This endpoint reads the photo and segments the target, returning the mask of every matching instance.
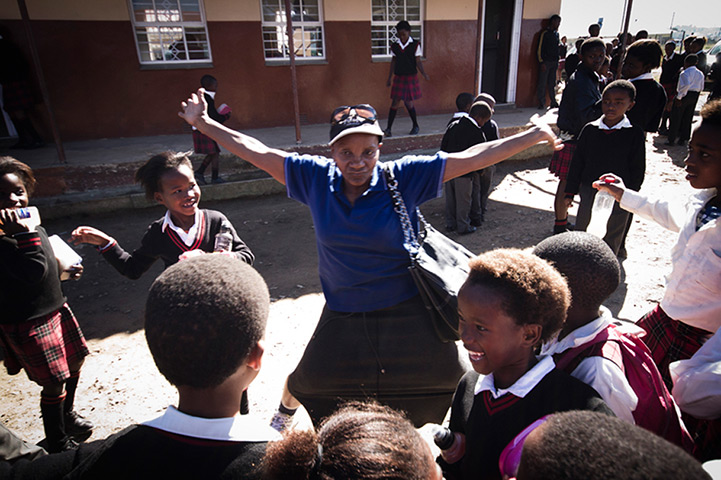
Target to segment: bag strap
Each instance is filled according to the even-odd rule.
[[[407,251],[412,262],[416,254],[420,247],[417,236],[414,230],[404,201],[398,187],[398,183],[390,167],[384,163],[381,166],[386,178],[386,183],[390,192],[394,205],[394,211],[398,214],[402,229],[404,238],[404,247]],[[422,220],[425,227],[426,222],[418,208],[416,208],[417,213]]]

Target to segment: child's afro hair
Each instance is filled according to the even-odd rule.
[[[468,111],[473,103],[474,99],[473,94],[466,92],[458,94],[455,101],[457,111],[461,112],[468,112]]]
[[[178,169],[182,165],[187,165],[192,171],[192,163],[185,152],[177,152],[165,151],[152,157],[135,172],[135,181],[141,184],[145,191],[145,197],[152,201],[155,193],[161,191],[160,181],[160,177],[167,172]]]
[[[265,281],[253,268],[241,261],[221,255],[208,254],[182,261],[168,268],[152,284],[147,299],[145,313],[145,332],[148,345],[159,370],[172,385],[205,388],[218,386],[240,367],[264,334],[269,308],[269,294]]]
[[[466,285],[480,285],[491,289],[501,296],[504,310],[518,325],[537,324],[542,326],[541,342],[546,342],[562,327],[570,302],[570,294],[566,283],[562,276],[546,261],[529,252],[518,249],[497,249],[482,254],[472,259],[469,264],[471,268]]]
[[[715,99],[705,104],[702,108],[700,113],[702,120],[702,124],[716,126],[721,126],[721,99]]]
[[[10,156],[2,156],[0,159],[0,177],[9,174],[13,174],[20,178],[22,181],[28,196],[32,195],[36,184],[36,181],[31,168],[24,163]]]
[[[608,245],[595,235],[585,232],[567,232],[544,239],[533,250],[534,254],[552,264],[565,278],[571,294],[571,302],[574,306],[591,309],[597,308],[617,289],[620,282],[621,271],[619,262]]]
[[[612,82],[605,87],[603,91],[604,92],[616,89],[621,90],[627,93],[631,101],[635,101],[636,89],[632,82],[624,79],[620,79]]]
[[[570,411],[553,414],[542,424],[530,433],[524,442],[517,477],[524,480],[567,480],[578,479],[609,480],[622,478],[627,480],[664,479],[684,480],[711,479],[699,462],[679,447],[655,434],[621,419],[597,412],[587,411]]]
[[[663,49],[658,41],[653,39],[643,39],[636,41],[629,46],[627,52],[627,56],[632,56],[638,59],[645,66],[651,66],[652,68],[656,68],[660,66],[664,55]]]

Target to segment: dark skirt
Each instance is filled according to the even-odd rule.
[[[564,148],[554,152],[549,165],[549,171],[559,178],[561,180],[566,180],[567,178],[573,154],[576,148],[576,141],[571,141],[569,142],[564,142]]]
[[[410,75],[394,75],[391,91],[391,99],[398,100],[411,101],[422,97],[417,74]]]
[[[213,140],[209,137],[203,134],[197,130],[193,130],[193,136],[194,150],[196,154],[210,154],[219,153],[220,151],[218,144]]]
[[[396,409],[406,411],[416,427],[429,422],[441,423],[450,405],[457,383],[464,372],[455,343],[444,343],[437,338],[421,298],[417,296],[392,307],[371,312],[353,313],[335,312],[325,307],[315,330],[296,369],[288,379],[289,390],[307,409],[314,423],[334,412],[342,401],[372,399]]]
[[[31,380],[42,386],[47,386],[65,382],[70,377],[69,362],[81,359],[90,354],[86,342],[75,317],[66,302],[59,310],[46,316],[15,324],[0,324],[0,342],[6,351],[5,363],[10,375],[19,372],[18,366],[23,368]]]

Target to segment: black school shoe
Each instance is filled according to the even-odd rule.
[[[75,437],[83,437],[87,438],[91,435],[94,428],[94,424],[74,411],[64,413],[65,431],[67,435]]]

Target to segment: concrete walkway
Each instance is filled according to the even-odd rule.
[[[77,213],[110,211],[127,208],[142,208],[153,204],[144,199],[139,186],[133,183],[134,171],[153,154],[163,151],[192,151],[192,139],[189,133],[174,135],[73,141],[64,143],[67,164],[60,164],[54,144],[36,150],[17,150],[3,149],[2,155],[10,155],[34,168],[38,183],[33,202],[42,208],[43,216],[49,218]],[[244,161],[223,150],[221,157],[221,177],[227,181],[223,184],[203,186],[204,200],[217,200],[284,192],[284,187]],[[393,127],[394,136],[384,140],[382,151],[384,159],[397,158],[399,153],[423,150],[436,151],[452,112],[445,114],[419,117],[421,134],[413,136],[407,134],[411,127],[410,118],[400,114]],[[328,124],[302,125],[300,143],[296,143],[294,125],[247,130],[243,132],[275,148],[303,153],[328,154]],[[542,111],[534,109],[521,109],[499,106],[494,117],[501,128],[501,136],[508,136],[527,128],[530,118],[537,113],[543,114],[542,120],[552,124],[556,122],[556,110]],[[550,148],[539,146],[525,152],[520,158],[529,158],[550,154]],[[190,155],[195,163],[199,162],[202,156]]]

